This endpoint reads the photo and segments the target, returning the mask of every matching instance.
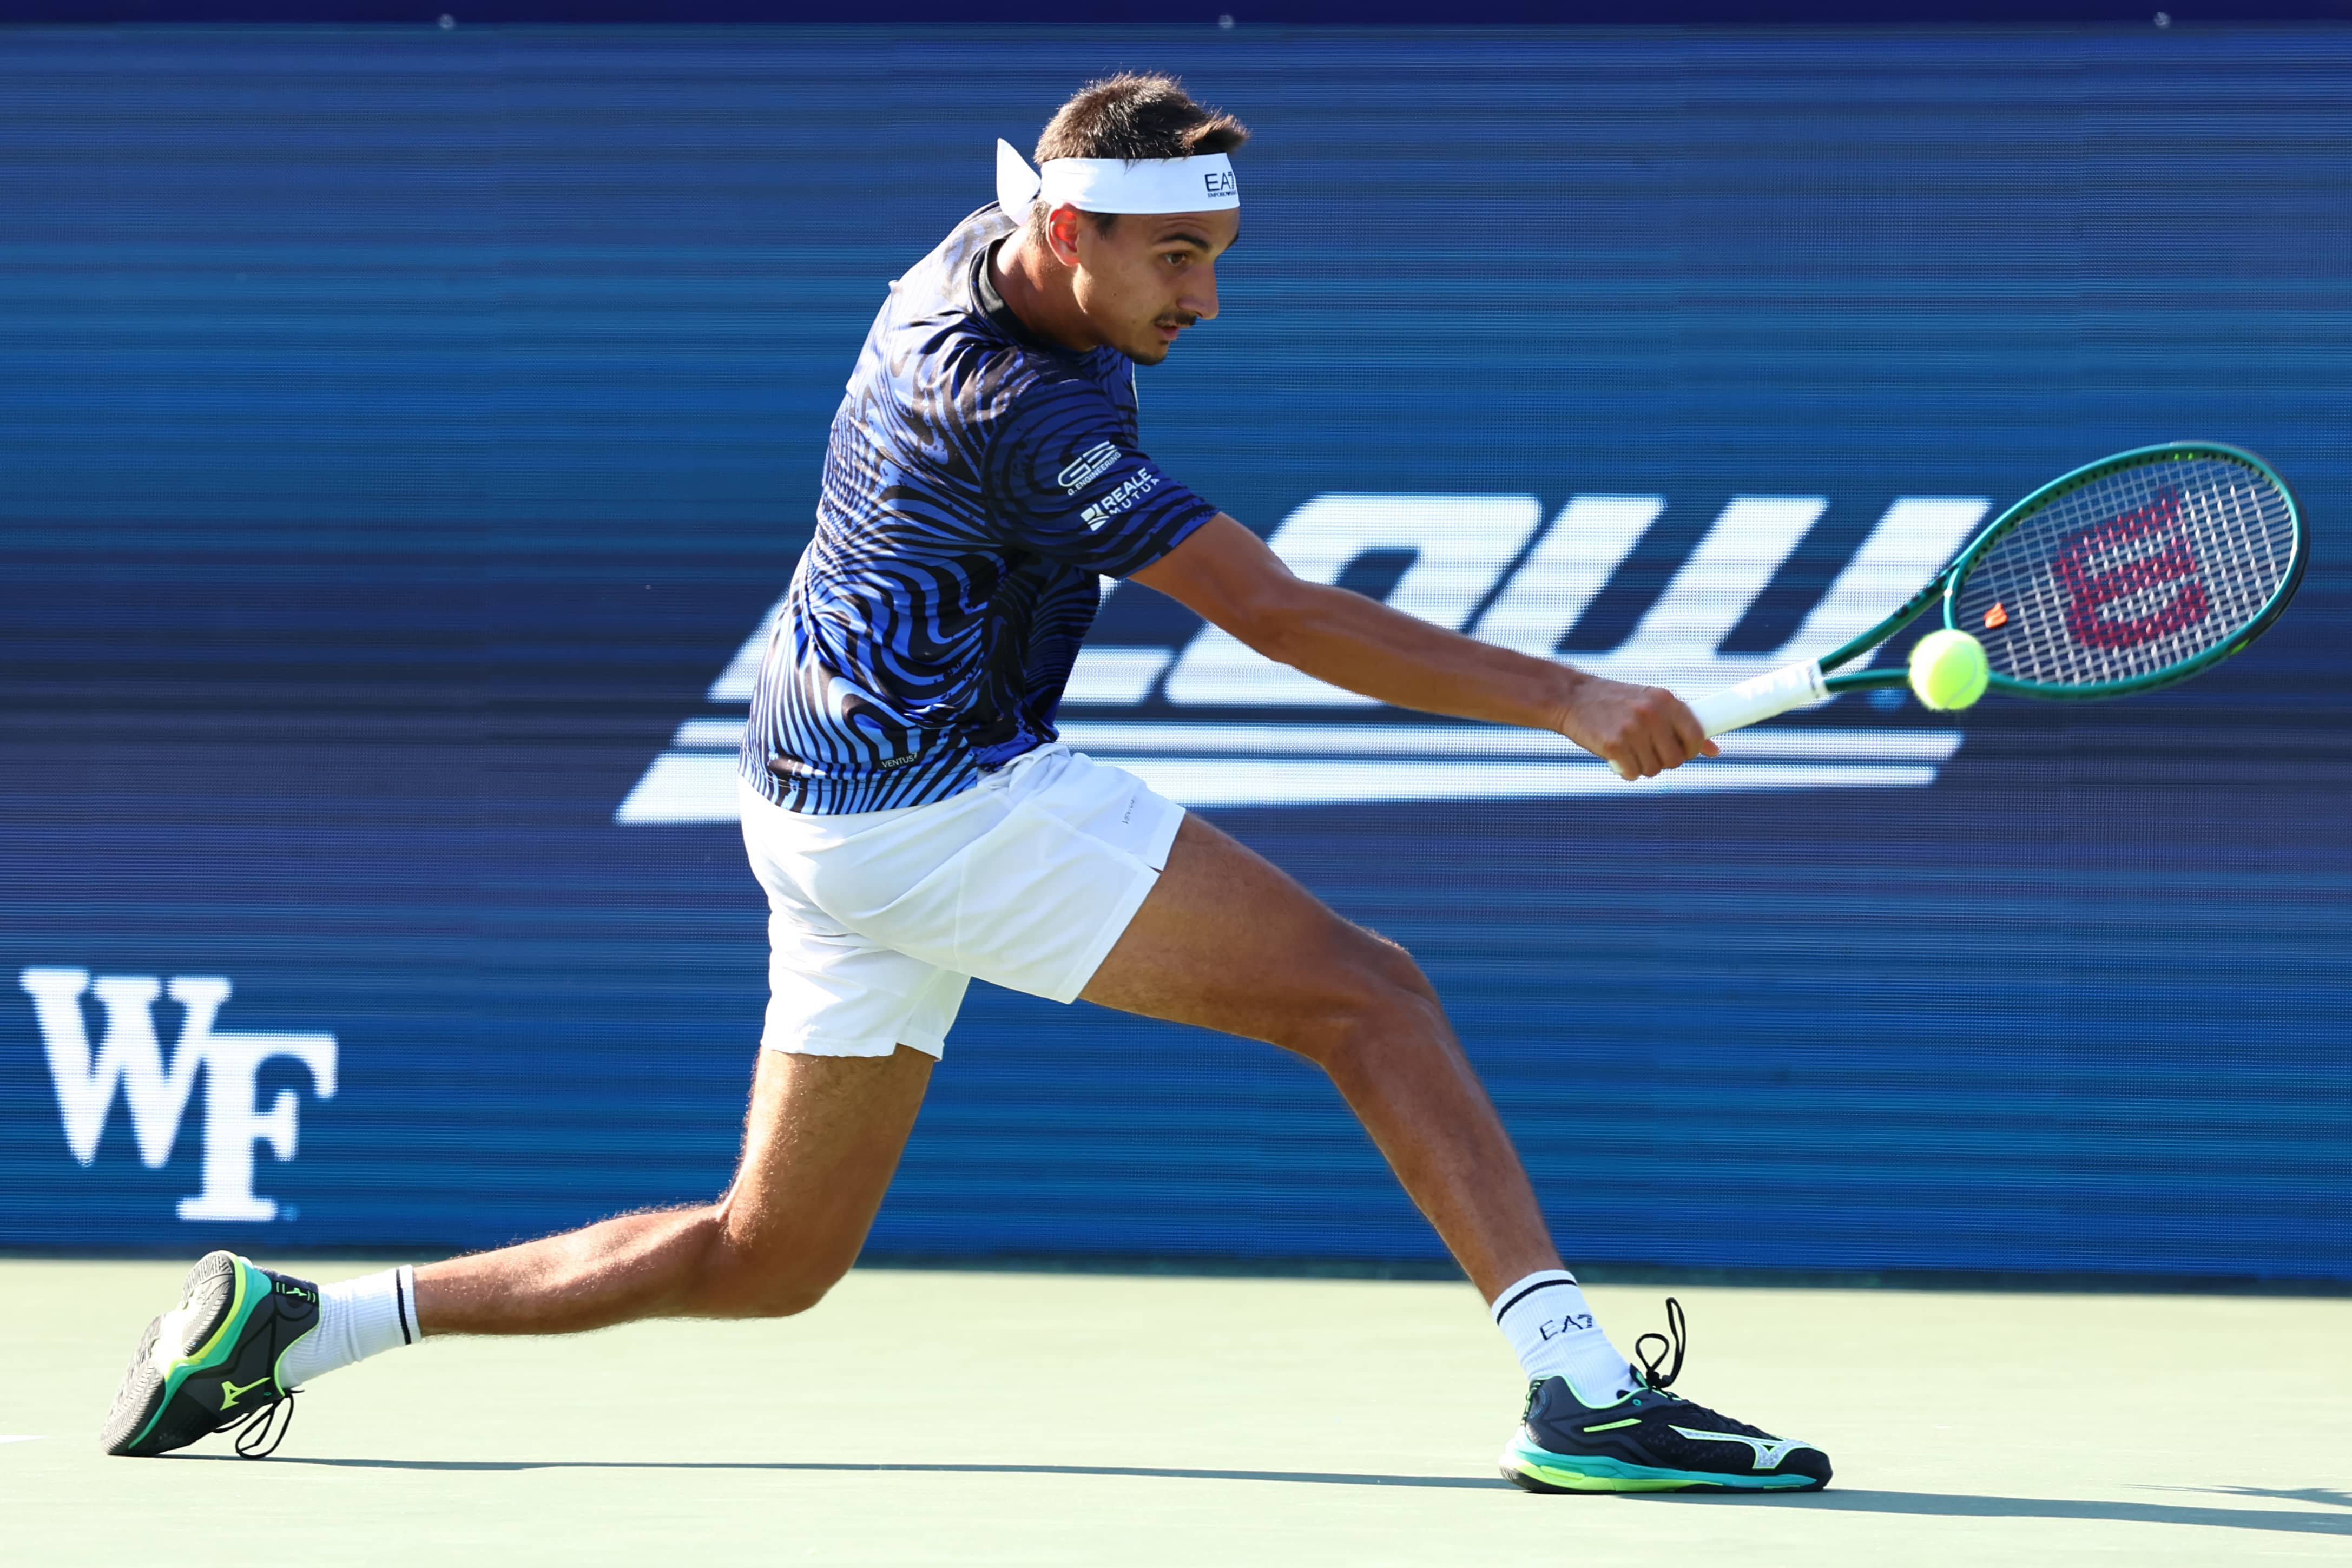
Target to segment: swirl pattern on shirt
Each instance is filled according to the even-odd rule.
[[[1055,712],[1100,598],[1100,576],[1126,577],[1157,561],[1216,512],[1211,504],[1163,476],[1139,447],[1132,362],[1108,347],[1080,354],[1031,337],[995,295],[985,273],[990,248],[1013,226],[992,205],[971,216],[896,285],[872,326],[832,428],[814,539],[801,559],[757,680],[739,768],[766,797],[787,808],[830,816],[925,804],[967,790],[985,773],[1055,737]]]

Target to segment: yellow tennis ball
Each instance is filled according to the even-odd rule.
[[[1983,695],[1989,684],[1990,668],[1982,645],[1973,637],[1960,630],[1937,630],[1919,639],[1910,656],[1908,674],[1911,689],[1925,706],[1936,710],[1958,710],[1971,706]]]

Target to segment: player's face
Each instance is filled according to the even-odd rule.
[[[1162,362],[1182,330],[1219,313],[1214,262],[1239,237],[1240,213],[1231,209],[1208,214],[1123,215],[1107,234],[1088,221],[1076,222],[1068,229],[1076,255],[1074,282],[1076,302],[1095,334],[1140,364]]]

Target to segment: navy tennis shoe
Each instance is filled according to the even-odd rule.
[[[1527,1490],[1545,1493],[1711,1490],[1800,1491],[1822,1489],[1832,1474],[1824,1452],[1800,1440],[1780,1438],[1666,1391],[1679,1373],[1686,1342],[1683,1313],[1677,1300],[1667,1299],[1673,1364],[1662,1372],[1643,1347],[1651,1340],[1668,1344],[1667,1336],[1644,1333],[1635,1346],[1644,1367],[1630,1374],[1634,1386],[1604,1406],[1585,1405],[1566,1379],[1556,1377],[1531,1382],[1522,1425],[1501,1453],[1503,1477]]]
[[[310,1282],[266,1270],[227,1251],[214,1251],[197,1262],[185,1279],[179,1305],[151,1321],[133,1356],[100,1434],[101,1447],[110,1455],[148,1457],[184,1447],[212,1433],[240,1426],[236,1451],[248,1458],[267,1457],[290,1425],[293,1392],[279,1382],[278,1365],[287,1350],[320,1322],[320,1292]],[[282,1402],[285,1419],[271,1435],[271,1423]]]

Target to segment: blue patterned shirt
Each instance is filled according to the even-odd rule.
[[[1133,362],[1111,348],[1078,353],[1034,338],[1003,304],[988,279],[989,254],[1013,226],[992,204],[971,216],[896,284],[873,325],[832,427],[814,540],[802,556],[757,681],[739,767],[767,798],[787,808],[826,816],[926,804],[968,790],[982,774],[1053,739],[1060,697],[1100,599],[1100,576],[1125,577],[1157,562],[1217,510],[1160,473],[1139,447]]]

